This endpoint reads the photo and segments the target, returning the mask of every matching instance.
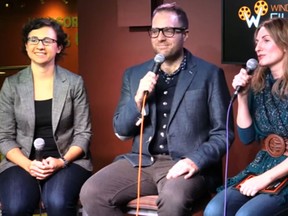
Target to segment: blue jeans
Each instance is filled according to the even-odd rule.
[[[269,216],[284,215],[288,215],[288,205],[285,201],[283,196],[279,195],[259,194],[253,197],[250,197],[243,195],[237,190],[230,187],[227,190],[226,216]],[[204,216],[224,216],[224,190],[216,195],[207,205],[204,212]]]
[[[18,166],[12,167],[6,170],[0,174],[0,202],[2,206],[2,216],[32,216],[35,209],[39,208],[39,201],[42,199],[48,215],[57,216],[77,216],[77,203],[79,199],[79,194],[81,187],[86,180],[90,177],[91,173],[83,168],[75,164],[70,164],[68,167],[60,170],[47,179],[39,182],[27,172]],[[41,187],[41,194],[40,191],[39,184]]]

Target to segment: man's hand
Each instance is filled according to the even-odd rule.
[[[154,89],[157,82],[158,77],[155,73],[151,72],[148,72],[140,81],[138,89],[136,94],[134,98],[135,101],[139,110],[141,109],[141,107],[145,91],[146,92],[151,93]]]
[[[194,175],[199,169],[195,164],[194,162],[187,158],[183,159],[182,159],[175,164],[168,172],[167,176],[165,177],[168,179],[172,179],[180,176],[186,174],[184,177],[184,179],[187,179]]]

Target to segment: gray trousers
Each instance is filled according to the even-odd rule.
[[[127,203],[131,200],[137,198],[137,184],[138,168],[133,167],[126,159],[121,159],[105,167],[96,173],[86,181],[81,190],[80,195],[80,199],[85,212],[90,216],[119,216],[124,215],[123,210]],[[164,155],[155,156],[155,163],[151,166],[142,168],[141,177],[141,196],[146,195],[152,195],[159,194],[159,198],[157,202],[158,208],[158,216],[165,216],[171,215],[176,216],[191,216],[191,210],[193,207],[193,202],[201,197],[207,192],[204,177],[199,174],[185,180],[183,176],[170,180],[166,179],[166,175],[170,169],[176,162],[172,160],[170,156]]]

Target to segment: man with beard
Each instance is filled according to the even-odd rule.
[[[130,68],[125,72],[122,85],[121,97],[113,119],[115,135],[121,139],[133,139],[132,152],[118,156],[114,162],[100,170],[87,180],[81,190],[80,197],[85,211],[90,215],[109,216],[124,215],[122,210],[129,201],[137,197],[137,181],[139,161],[141,161],[142,174],[141,183],[141,196],[159,194],[157,202],[159,216],[165,216],[169,215],[178,216],[191,215],[194,201],[199,199],[206,193],[221,184],[221,159],[226,150],[226,112],[228,108],[230,97],[223,71],[214,65],[194,56],[183,46],[188,37],[188,19],[185,12],[174,3],[160,5],[154,10],[152,18],[152,27],[149,32],[153,49],[156,54],[162,54],[166,59],[155,73],[150,71],[154,63],[153,59],[144,63]],[[228,130],[230,145],[234,138],[232,118]],[[144,127],[143,134],[139,133],[142,122]],[[141,154],[141,160],[139,160],[139,150]],[[145,116],[142,121],[141,113]]]

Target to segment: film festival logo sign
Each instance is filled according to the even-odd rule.
[[[288,1],[284,4],[275,4],[271,3],[276,1],[274,0],[270,1],[260,0],[255,2],[254,7],[245,6],[245,5],[241,6],[238,11],[238,15],[239,19],[246,22],[249,29],[253,26],[257,28],[262,19],[267,19],[277,17],[284,18],[286,13],[288,12]]]

